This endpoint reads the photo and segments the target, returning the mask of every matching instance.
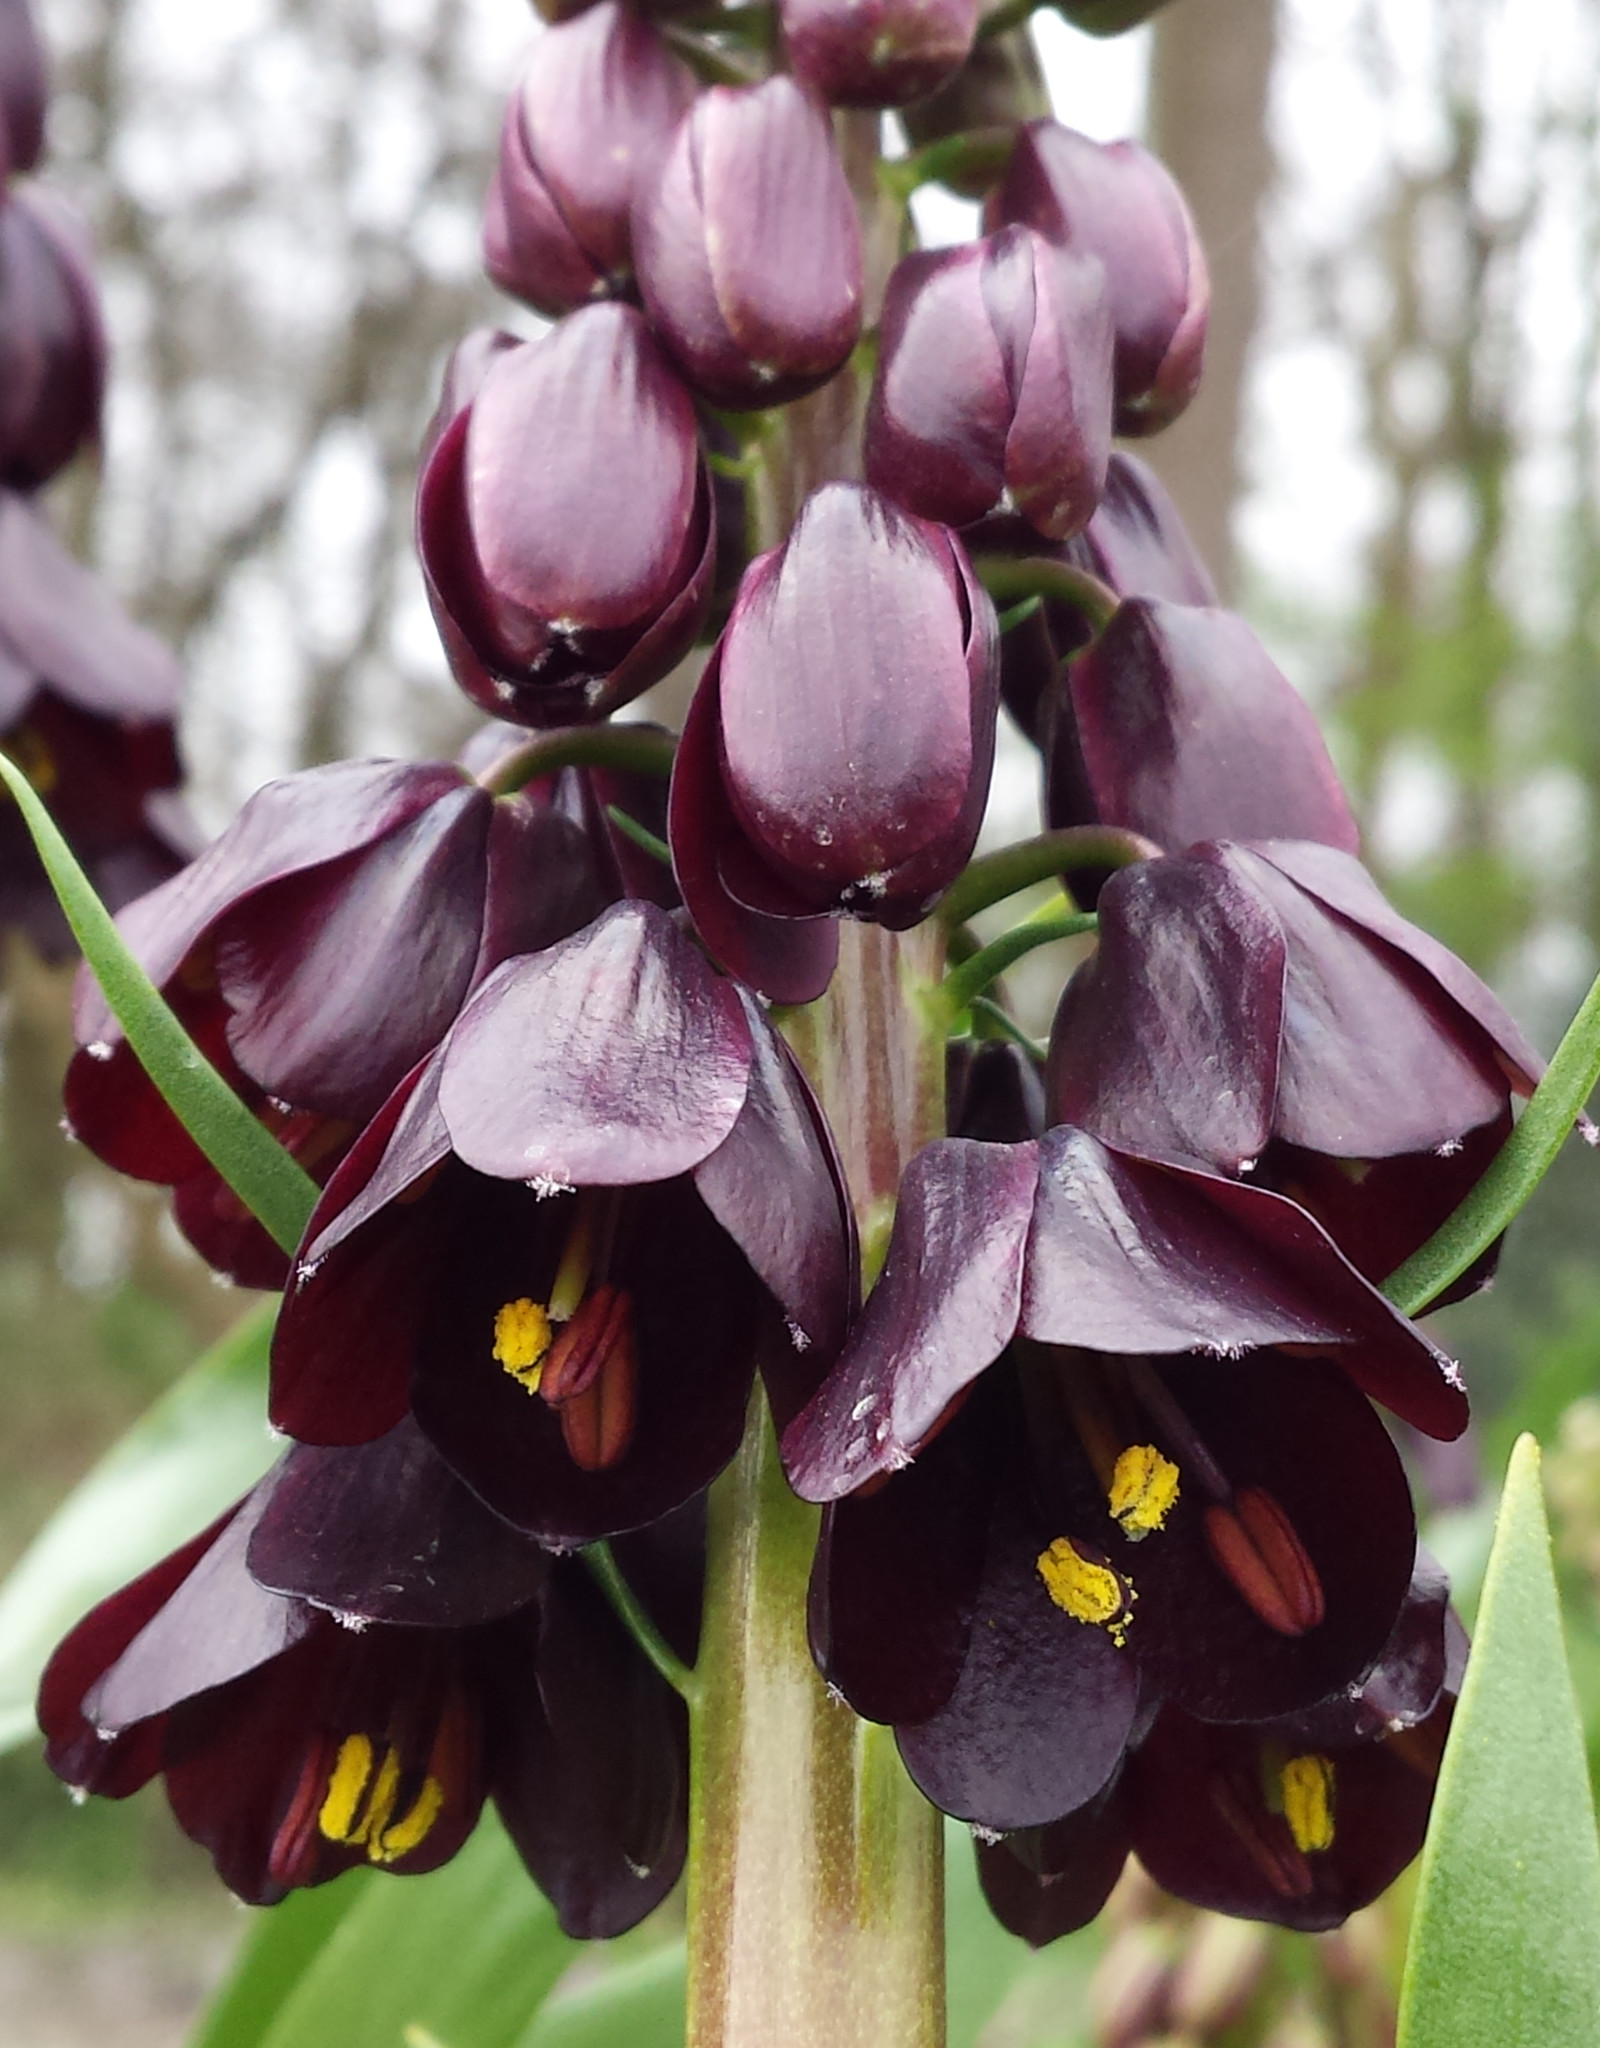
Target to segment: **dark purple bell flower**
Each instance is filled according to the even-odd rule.
[[[231,1515],[88,1615],[55,1653],[40,1690],[49,1764],[74,1788],[123,1798],[160,1773],[179,1825],[210,1851],[224,1881],[247,1902],[264,1904],[362,1865],[405,1875],[438,1867],[461,1847],[491,1797],[527,1866],[574,1936],[610,1936],[634,1924],[668,1892],[683,1863],[687,1734],[682,1706],[633,1646],[578,1560],[555,1560],[496,1520],[442,1470],[409,1426],[363,1452],[292,1452]],[[251,1572],[263,1548],[325,1602],[264,1589]],[[670,1553],[638,1585],[647,1605],[661,1565],[680,1570]],[[634,1539],[623,1567],[652,1542],[653,1532]]]
[[[1175,852],[1207,838],[1316,840],[1353,855],[1360,845],[1357,827],[1311,710],[1242,619],[1232,612],[1149,596],[1127,597],[1104,630],[1057,681],[1046,716],[1047,816],[1054,827],[1100,822],[1130,829]]]
[[[46,189],[29,185],[0,197],[0,484],[28,491],[47,481],[99,433],[106,350],[85,229],[63,200]]]
[[[451,764],[350,762],[309,770],[266,786],[196,862],[121,914],[123,937],[215,1063],[320,1180],[397,1085],[444,1038],[471,989],[502,959],[560,939],[586,921],[606,898],[605,877],[571,790],[542,787],[497,799]],[[175,1186],[178,1222],[205,1257],[245,1285],[282,1285],[288,1263],[210,1166],[136,1062],[97,984],[84,973],[74,1019],[80,1049],[68,1069],[64,1100],[73,1132],[119,1171]]]
[[[1020,135],[1003,182],[988,202],[988,223],[1022,222],[1054,241],[1097,255],[1105,266],[1116,338],[1116,431],[1123,435],[1150,434],[1167,425],[1183,411],[1199,385],[1209,304],[1209,280],[1204,254],[1184,198],[1163,164],[1131,140],[1102,145],[1056,121],[1030,122]]]
[[[780,0],[780,17],[791,68],[800,82],[831,105],[871,108],[898,107],[923,98],[948,82],[964,65],[972,49],[978,18],[977,0],[811,0]]]
[[[1122,870],[1101,890],[1099,948],[1064,991],[1053,1032],[1048,1081],[1053,1114],[1141,1152],[1196,1161],[1290,1195],[1312,1211],[1360,1271],[1381,1282],[1440,1225],[1468,1192],[1509,1131],[1511,1096],[1531,1092],[1544,1063],[1483,982],[1443,946],[1398,916],[1354,857],[1328,845],[1278,840],[1248,845],[1220,842]]]
[[[758,1349],[775,1409],[787,1418],[810,1392],[841,1340],[853,1288],[851,1227],[830,1142],[799,1071],[751,997],[718,975],[665,913],[636,901],[615,906],[574,938],[535,957],[506,962],[469,1003],[441,1052],[394,1100],[336,1171],[311,1222],[275,1337],[272,1412],[277,1424],[307,1442],[360,1443],[388,1430],[409,1408],[445,1461],[499,1514],[541,1540],[565,1547],[653,1522],[697,1493],[731,1457],[741,1434]]]
[[[163,644],[127,617],[103,583],[65,551],[38,509],[14,492],[0,490],[0,746],[29,775],[103,899],[114,910],[168,877],[192,851],[192,829],[175,794],[181,775],[173,724],[183,679],[173,656]],[[68,958],[75,945],[16,806],[0,801],[0,925],[20,927],[51,958]]]
[[[718,406],[742,410],[783,404],[819,386],[842,365],[856,344],[862,324],[862,253],[856,212],[825,109],[789,76],[777,74],[758,86],[712,88],[701,95],[681,124],[653,188],[640,195],[632,230],[636,271],[650,320],[692,387]]]
[[[636,309],[607,302],[573,313],[536,341],[501,349],[478,340],[446,391],[461,407],[437,432],[418,481],[418,544],[433,611],[457,680],[473,701],[496,716],[534,727],[598,718],[628,702],[668,672],[691,647],[709,604],[715,552],[711,497],[692,404]]]
[[[46,61],[29,0],[0,0],[0,180],[28,172],[35,168],[42,150],[48,89]]]
[[[826,920],[840,913],[903,929],[923,916],[971,855],[988,790],[998,703],[998,638],[993,609],[954,535],[859,486],[839,483],[811,494],[784,545],[753,562],[690,709],[674,775],[668,820],[679,886],[704,940],[728,969],[776,1001],[810,1001],[827,985],[837,939]]]
[[[1169,494],[1149,465],[1124,451],[1112,451],[1103,493],[1089,525],[1063,546],[1041,546],[1035,531],[1019,518],[992,518],[965,537],[973,553],[1038,554],[1061,559],[1094,574],[1118,596],[1163,599],[1182,606],[1214,607],[1217,593]],[[1082,613],[1062,602],[1046,600],[1030,617],[1013,625],[1002,641],[1002,690],[1007,707],[1052,763],[1058,737],[1066,749],[1060,770],[1071,788],[1075,764],[1069,694],[1059,679],[1061,662],[1089,643],[1090,629]]]
[[[602,2],[537,38],[507,110],[496,171],[485,203],[485,266],[499,287],[553,316],[624,289],[632,275],[630,217],[636,193],[654,173],[676,126],[696,95],[695,77],[640,14],[616,0]]]
[[[1104,489],[1111,434],[1113,337],[1103,267],[1094,255],[1051,244],[1029,229],[1013,226],[956,248],[903,256],[890,277],[880,331],[880,352],[867,415],[864,450],[868,482],[912,512],[956,526],[968,525],[1006,502],[1047,539],[1064,540],[1087,523]]]

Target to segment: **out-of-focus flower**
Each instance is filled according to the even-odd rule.
[[[900,118],[912,147],[921,148],[940,140],[982,129],[1013,128],[1049,113],[1049,100],[1033,49],[1027,35],[1013,32],[977,40],[965,65],[943,89],[902,109]],[[999,169],[952,168],[941,181],[968,198],[982,198],[1000,177]]]
[[[865,469],[871,485],[915,513],[956,526],[970,524],[1006,500],[1043,536],[1062,541],[1087,523],[1104,489],[1110,445],[1113,341],[1103,268],[1096,257],[1050,244],[1029,229],[1011,226],[973,244],[905,256],[890,277],[880,332],[880,352],[865,429]]]
[[[30,0],[0,0],[0,179],[34,170],[42,149],[48,82],[45,56],[33,17]]]
[[[168,877],[191,852],[192,830],[173,793],[181,778],[173,725],[182,679],[170,650],[127,617],[100,581],[65,552],[38,510],[13,492],[0,491],[0,746],[23,769],[45,802],[104,901],[115,909]],[[20,926],[49,957],[67,957],[74,944],[19,812],[7,799],[0,802],[0,924]]]
[[[841,913],[900,928],[922,917],[970,856],[988,790],[998,703],[998,637],[992,608],[954,535],[859,486],[832,483],[809,497],[785,544],[752,562],[689,714],[673,780],[668,822],[680,889],[704,939],[727,968],[776,1001],[810,1001],[828,984],[838,944],[828,918]]]
[[[1141,1152],[1196,1161],[1290,1195],[1316,1215],[1354,1265],[1380,1283],[1445,1220],[1477,1180],[1510,1129],[1512,1095],[1531,1093],[1544,1064],[1496,998],[1453,953],[1396,914],[1356,859],[1332,845],[1282,841],[1198,845],[1185,857],[1146,861],[1117,873],[1101,890],[1099,949],[1066,986],[1053,1030],[1049,1082],[1053,1114]],[[1457,1283],[1460,1292],[1485,1282],[1492,1256]]]
[[[695,1495],[731,1457],[741,1435],[758,1350],[777,1413],[792,1415],[840,1343],[852,1293],[850,1223],[829,1141],[799,1071],[751,997],[718,975],[667,915],[647,904],[623,903],[547,953],[506,963],[471,1000],[441,1053],[366,1132],[328,1183],[291,1282],[274,1344],[273,1420],[303,1441],[357,1442],[379,1435],[409,1408],[444,1458],[497,1513],[544,1541],[568,1546],[648,1523]]]
[[[534,727],[597,718],[631,700],[664,675],[691,648],[709,604],[716,546],[711,498],[692,405],[636,309],[608,302],[573,313],[537,341],[506,347],[479,338],[448,381],[446,402],[460,407],[437,431],[418,484],[418,542],[432,608],[459,684],[474,701],[496,716]]]
[[[246,1901],[263,1904],[362,1864],[402,1875],[437,1868],[462,1846],[488,1796],[569,1934],[606,1937],[630,1927],[666,1895],[681,1868],[685,1844],[686,1730],[682,1706],[624,1633],[578,1560],[555,1560],[491,1516],[442,1466],[413,1426],[404,1423],[380,1444],[336,1453],[295,1449],[236,1511],[89,1614],[58,1649],[44,1677],[39,1704],[52,1769],[80,1790],[123,1798],[160,1773],[179,1825],[210,1851],[222,1878]],[[622,1565],[646,1564],[638,1589],[646,1600],[663,1576],[683,1577],[682,1547],[646,1531],[623,1550]],[[692,1587],[659,1615],[669,1636],[691,1608]],[[266,1591],[260,1575],[306,1591]]]
[[[1125,435],[1152,434],[1181,414],[1199,386],[1209,305],[1209,282],[1205,259],[1189,210],[1177,185],[1157,159],[1131,140],[1103,145],[1055,121],[1032,121],[1020,135],[1005,178],[988,203],[988,223],[1022,222],[1050,239],[1097,255],[1105,266],[1116,339],[1116,431]]]
[[[485,267],[501,288],[548,313],[558,314],[625,288],[632,274],[630,217],[636,194],[655,172],[676,126],[696,95],[694,75],[670,52],[653,26],[620,0],[605,0],[537,38],[507,110],[496,171],[485,203]]]
[[[789,76],[778,75],[755,87],[714,87],[700,96],[682,123],[652,189],[641,193],[633,225],[635,267],[650,320],[691,385],[716,405],[737,409],[781,405],[817,387],[840,367],[856,344],[862,323],[862,256],[858,220],[826,111]]]
[[[1167,0],[1050,0],[1056,11],[1075,27],[1092,35],[1107,37],[1119,35],[1148,20]]]
[[[84,227],[63,201],[43,187],[29,186],[0,197],[0,484],[28,491],[47,481],[99,432],[105,372],[105,342]]]
[[[994,1829],[1046,1825],[1103,1792],[1158,1698],[1204,1719],[1234,1722],[1296,1713],[1362,1677],[1390,1639],[1412,1572],[1416,1530],[1404,1470],[1367,1394],[1433,1434],[1458,1434],[1467,1412],[1456,1370],[1348,1264],[1312,1218],[1288,1200],[1205,1173],[1158,1165],[1059,1126],[1037,1143],[936,1142],[907,1169],[884,1273],[822,1388],[783,1436],[786,1467],[803,1496],[831,1501],[812,1582],[812,1643],[823,1671],[867,1717],[894,1722],[911,1775],[944,1810]]]
[[[121,935],[213,1061],[319,1180],[406,1074],[441,1042],[473,986],[504,958],[565,938],[604,902],[602,879],[583,822],[547,788],[496,799],[452,765],[363,761],[312,769],[266,786],[194,864],[122,912]],[[80,1049],[67,1070],[64,1101],[73,1132],[119,1171],[174,1186],[177,1221],[210,1263],[247,1285],[282,1285],[287,1261],[217,1174],[137,1063],[95,980],[84,971],[74,1019]]]
[[[1354,855],[1359,843],[1357,828],[1313,714],[1244,621],[1232,612],[1149,596],[1127,597],[1100,636],[1059,675],[1043,719],[1047,770],[1046,812],[1053,827],[1098,822],[1130,829],[1175,852],[1208,837],[1315,840]]]
[[[976,0],[823,0],[779,0],[784,39],[794,75],[821,98],[833,105],[872,108],[898,107],[923,98],[942,86],[962,68],[972,50],[978,17]]]

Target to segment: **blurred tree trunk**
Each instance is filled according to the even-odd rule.
[[[1259,304],[1260,215],[1274,167],[1267,127],[1268,97],[1276,43],[1277,0],[1177,0],[1156,17],[1149,95],[1148,138],[1188,195],[1210,265],[1213,292],[1204,384],[1185,416],[1151,445],[1150,454],[1176,500],[1225,597],[1236,583],[1231,521],[1240,481],[1239,440],[1244,377]]]

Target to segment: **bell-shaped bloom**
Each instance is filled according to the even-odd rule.
[[[604,900],[602,876],[585,826],[548,787],[496,799],[452,765],[355,761],[309,770],[266,786],[196,862],[121,913],[122,937],[212,1060],[319,1180],[404,1077],[441,1042],[473,986],[504,958],[554,942],[588,921]],[[80,1048],[67,1072],[64,1101],[73,1133],[120,1171],[175,1187],[178,1223],[207,1260],[245,1285],[282,1285],[288,1263],[201,1153],[136,1061],[95,980],[84,971],[74,1021]]]
[[[607,302],[572,314],[538,340],[505,349],[474,342],[469,369],[449,382],[460,409],[438,431],[418,482],[418,543],[432,608],[458,683],[475,702],[496,716],[534,727],[602,717],[661,679],[691,647],[709,604],[716,546],[710,492],[692,404],[636,309]]]
[[[105,373],[105,342],[84,228],[63,201],[43,188],[28,186],[0,199],[0,484],[28,491],[47,481],[99,432]]]
[[[500,287],[552,316],[625,289],[632,272],[630,217],[636,194],[656,170],[678,122],[696,96],[696,79],[643,17],[620,0],[602,2],[537,38],[506,112],[497,166],[486,202],[484,233],[486,268]]]
[[[1301,1711],[1362,1676],[1390,1638],[1412,1573],[1416,1533],[1405,1473],[1368,1394],[1432,1434],[1459,1434],[1467,1409],[1456,1369],[1353,1269],[1309,1214],[1278,1195],[1133,1156],[1063,1125],[1036,1143],[935,1142],[906,1172],[884,1272],[823,1387],[784,1434],[785,1465],[802,1496],[831,1501],[812,1583],[812,1644],[825,1675],[869,1718],[893,1722],[911,1775],[943,1810],[993,1829],[1046,1825],[1101,1794],[1158,1697],[1204,1719],[1238,1723]]]
[[[468,1004],[441,1052],[395,1099],[337,1169],[310,1224],[274,1341],[272,1412],[275,1423],[306,1442],[363,1442],[392,1427],[408,1408],[449,1465],[499,1514],[542,1541],[565,1547],[648,1523],[694,1496],[731,1457],[740,1439],[758,1348],[776,1411],[792,1415],[841,1341],[853,1284],[850,1224],[830,1141],[798,1069],[750,996],[717,974],[670,917],[649,904],[617,904],[577,936],[534,957],[506,962]]]
[[[221,1522],[92,1611],[57,1650],[41,1684],[40,1711],[51,1767],[75,1789],[122,1798],[160,1774],[179,1826],[211,1852],[220,1876],[244,1900],[262,1905],[361,1865],[402,1875],[438,1868],[461,1848],[490,1797],[529,1870],[574,1936],[611,1936],[636,1923],[672,1888],[684,1856],[687,1759],[684,1709],[626,1635],[578,1560],[555,1560],[487,1513],[406,1424],[381,1444],[339,1453],[296,1450]],[[680,1546],[647,1532],[619,1548],[619,1558],[667,1636],[681,1630],[687,1587],[658,1609],[657,1586],[685,1575]],[[305,1593],[265,1590],[258,1560]]]
[[[1203,843],[1184,857],[1151,860],[1120,871],[1101,890],[1099,948],[1064,991],[1052,1035],[1049,1082],[1053,1114],[1142,1152],[1195,1161],[1282,1191],[1313,1211],[1359,1270],[1380,1283],[1435,1230],[1469,1192],[1509,1130],[1511,1095],[1531,1093],[1544,1064],[1492,992],[1447,948],[1401,918],[1350,854],[1312,842]]]
[[[681,125],[652,189],[642,192],[633,223],[634,264],[651,323],[693,388],[719,406],[741,410],[783,404],[819,386],[843,364],[859,338],[863,309],[862,253],[856,212],[826,111],[786,74],[752,87],[714,87],[700,96]]]
[[[42,149],[48,89],[46,61],[29,0],[0,0],[0,179],[12,177],[35,169]]]
[[[1131,140],[1102,145],[1058,122],[1034,121],[1021,132],[1004,180],[988,203],[988,223],[1023,222],[1051,240],[1098,255],[1105,267],[1116,338],[1116,431],[1126,436],[1153,433],[1180,415],[1199,386],[1209,305],[1209,280],[1205,259],[1189,210],[1176,183],[1157,159]]]
[[[174,793],[182,775],[173,730],[182,677],[170,650],[125,615],[104,585],[62,548],[41,512],[13,492],[0,491],[0,746],[28,775],[105,902],[114,910],[170,876],[191,851],[192,829]],[[49,958],[69,957],[75,945],[16,806],[0,800],[0,926],[21,927]]]
[[[1371,1671],[1337,1698],[1304,1715],[1256,1724],[1210,1725],[1171,1707],[1164,1708],[1127,1758],[1122,1773],[1105,1793],[1053,1823],[977,1844],[979,1874],[992,1911],[1011,1930],[1038,1947],[1088,1922],[1105,1902],[1130,1849],[1164,1889],[1205,1909],[1310,1931],[1332,1928],[1384,1891],[1422,1846],[1443,1744],[1464,1670],[1466,1636],[1447,1607],[1447,1582],[1425,1552],[1419,1552],[1416,1572],[1394,1633]]]
[[[1103,493],[1089,524],[1062,547],[1041,547],[1035,529],[1016,517],[990,519],[965,537],[973,553],[1045,554],[1089,571],[1121,598],[1147,597],[1192,607],[1214,607],[1217,593],[1169,494],[1149,465],[1120,449],[1110,456]],[[1092,634],[1082,612],[1063,602],[1047,599],[1027,618],[1012,624],[1002,642],[1002,691],[1007,707],[1024,731],[1045,751],[1048,772],[1059,743],[1062,751],[1063,809],[1075,792],[1071,695],[1061,673],[1063,661],[1086,646]]]
[[[947,83],[965,64],[973,46],[978,16],[977,0],[799,0],[780,0],[779,12],[791,69],[801,82],[828,104],[864,108],[898,107],[923,98]]]
[[[1053,245],[1027,228],[1008,226],[976,243],[904,256],[890,277],[880,331],[880,355],[867,413],[864,453],[868,482],[912,512],[956,526],[968,525],[1006,501],[1047,539],[1064,540],[1087,523],[1104,489],[1111,437],[1113,340],[1103,268],[1096,257]]]
[[[1311,709],[1272,660],[1250,627],[1235,612],[1137,596],[1123,602],[1106,628],[1057,680],[1044,720],[1047,818],[1054,827],[1096,822],[1124,827],[1176,852],[1208,837],[1316,840],[1353,856],[1359,845],[1358,830]]]
[[[704,940],[728,969],[776,1001],[810,1001],[826,986],[836,957],[836,935],[825,920],[840,913],[903,929],[923,916],[970,856],[987,796],[998,705],[998,635],[992,607],[955,536],[859,486],[832,483],[809,497],[785,544],[752,563],[689,713],[673,779],[668,823],[679,886]]]

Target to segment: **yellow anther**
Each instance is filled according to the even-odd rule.
[[[331,1841],[348,1842],[361,1840],[365,1831],[364,1826],[357,1832],[357,1816],[372,1772],[374,1747],[365,1735],[357,1733],[346,1737],[341,1744],[324,1799],[318,1814],[318,1827],[323,1836]]]
[[[416,1799],[406,1814],[391,1825],[371,1831],[367,1846],[368,1859],[377,1864],[388,1864],[398,1860],[420,1845],[431,1830],[444,1804],[444,1788],[438,1779],[430,1775],[426,1778]]]
[[[1316,1754],[1303,1754],[1290,1758],[1280,1769],[1280,1785],[1283,1813],[1297,1848],[1304,1853],[1328,1850],[1334,1839],[1334,1767],[1328,1759]]]
[[[1119,1648],[1124,1644],[1131,1616],[1128,1610],[1133,1592],[1112,1568],[1087,1559],[1067,1537],[1059,1537],[1037,1559],[1037,1569],[1053,1604],[1078,1621],[1105,1627]]]
[[[544,1361],[552,1342],[551,1317],[544,1306],[525,1297],[504,1304],[495,1314],[493,1356],[509,1375],[530,1392],[538,1392]]]
[[[386,1750],[372,1787],[366,1808],[357,1825],[357,1832],[348,1839],[366,1844],[370,1858],[376,1860],[375,1849],[391,1820],[401,1777],[401,1764],[398,1752],[392,1744]]]
[[[1161,1529],[1179,1494],[1179,1468],[1151,1444],[1132,1444],[1118,1455],[1108,1491],[1110,1514],[1130,1540],[1136,1542]]]

